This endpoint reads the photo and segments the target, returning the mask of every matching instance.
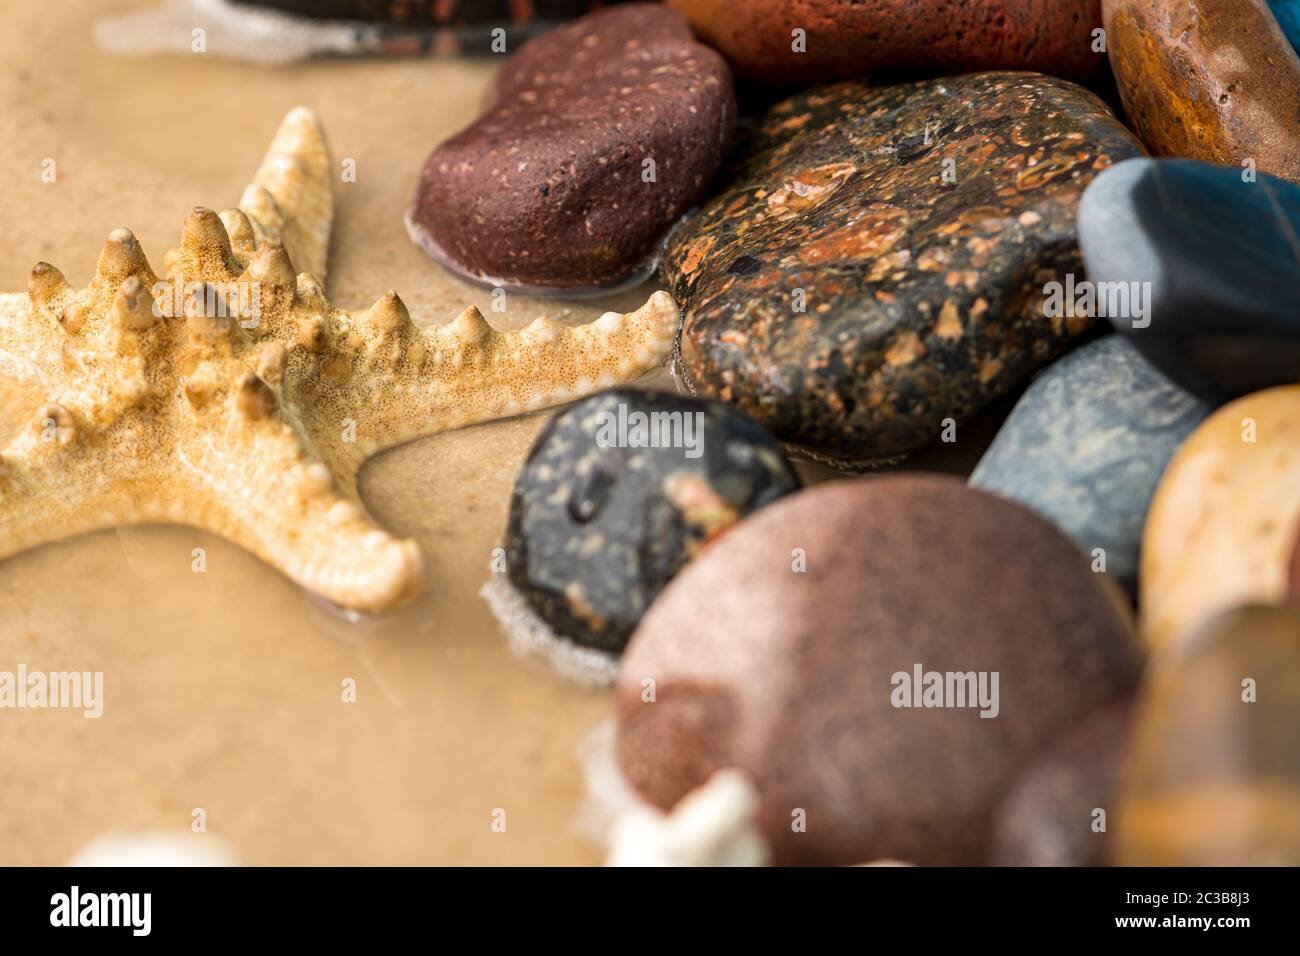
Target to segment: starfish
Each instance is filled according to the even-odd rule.
[[[318,121],[310,109],[290,111],[237,208],[219,214],[197,206],[186,216],[179,247],[166,253],[162,276],[155,274],[131,231],[116,228],[107,238],[89,285],[74,290],[55,267],[43,262],[32,268],[27,294],[0,294],[0,377],[46,396],[30,423],[0,453],[0,557],[110,525],[172,521],[206,529],[246,548],[299,584],[347,610],[379,612],[416,594],[423,583],[422,559],[414,541],[398,539],[372,521],[356,492],[357,471],[371,453],[437,432],[546,407],[637,377],[667,359],[679,320],[675,302],[658,291],[635,313],[607,313],[585,326],[567,327],[542,317],[520,331],[495,332],[472,306],[448,325],[419,328],[392,290],[367,309],[349,312],[330,305],[322,286],[333,213],[332,160]]]

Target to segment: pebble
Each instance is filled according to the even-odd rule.
[[[1085,192],[1079,211],[1079,238],[1089,279],[1119,306],[1108,317],[1112,325],[1170,378],[1213,405],[1274,385],[1289,384],[1300,378],[1300,311],[1296,307],[1300,274],[1300,186],[1264,174],[1245,182],[1240,170],[1189,160],[1133,159],[1104,171]]]
[[[1021,776],[999,810],[993,861],[1000,866],[1102,866],[1108,861],[1111,816],[1114,811],[1119,767],[1129,739],[1132,719],[1132,703],[1127,700],[1088,717],[1081,727],[1066,734]]]
[[[774,83],[807,83],[856,78],[882,70],[920,69],[933,73],[962,73],[994,69],[1034,70],[1076,79],[1090,76],[1104,61],[1104,54],[1096,49],[1093,32],[1101,27],[1100,0],[1021,0],[1011,4],[998,0],[834,0],[669,0],[669,4],[687,14],[700,36],[723,52],[739,76]]]
[[[1111,575],[1132,593],[1136,587],[1142,531],[1156,484],[1180,444],[1210,412],[1210,408],[1171,382],[1120,335],[1110,335],[1073,351],[1039,374],[1019,401],[970,477],[971,486],[1003,495],[1028,506],[1066,532],[1099,569]]]
[[[1300,59],[1262,0],[1219,0],[1191,3],[1186,0],[1103,0],[1103,13],[1110,61],[1129,123],[1153,154],[1197,159],[1241,168],[1249,160],[1257,171],[1300,182]]]
[[[1124,765],[1114,841],[1116,864],[1126,866],[1300,866],[1300,687],[1300,610],[1256,605],[1236,608],[1206,622],[1194,637],[1149,674],[1136,720],[1133,743]]]
[[[516,482],[504,541],[509,580],[530,608],[559,638],[606,652],[620,652],[646,609],[677,571],[743,517],[799,487],[799,480],[777,443],[750,419],[727,406],[667,393],[615,388],[563,409],[539,434]]]
[[[990,859],[997,805],[1018,774],[1049,744],[1086,714],[1127,696],[1136,682],[1142,656],[1117,588],[1103,576],[1093,574],[1070,540],[1026,508],[944,477],[904,474],[824,483],[784,499],[745,520],[686,568],[651,607],[626,649],[616,683],[618,761],[628,782],[648,801],[666,810],[724,766],[746,771],[762,798],[758,821],[779,864],[844,865],[885,858],[926,864],[973,864]]]
[[[1174,646],[1208,618],[1232,607],[1253,601],[1278,602],[1286,595],[1295,539],[1300,523],[1300,384],[1266,390],[1238,400],[1218,410],[1187,439],[1171,461],[1156,490],[1144,532],[1140,576],[1141,631],[1153,649]]]
[[[499,74],[489,110],[471,126],[439,145],[426,161],[406,223],[413,240],[442,264],[472,281],[526,292],[560,294],[606,291],[644,280],[655,268],[659,243],[672,224],[701,197],[732,142],[736,110],[730,70],[716,52],[694,41],[689,26],[679,14],[654,4],[629,4],[596,13],[524,44]]]
[[[1082,190],[1099,171],[1141,149],[1098,98],[1065,80],[1024,73],[984,73],[944,80],[873,88],[852,82],[802,93],[774,107],[745,141],[717,196],[674,231],[665,256],[664,279],[686,310],[677,372],[688,388],[736,405],[766,425],[780,439],[840,464],[880,463],[944,439],[977,410],[1015,387],[1066,348],[1094,322],[1090,316],[1045,315],[1048,284],[1082,270],[1076,239],[1076,209]]]
[[[1277,20],[1282,30],[1295,50],[1300,54],[1300,0],[1268,0],[1269,7]]]

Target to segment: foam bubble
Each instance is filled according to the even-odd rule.
[[[518,589],[513,586],[505,575],[494,575],[479,591],[508,637],[511,650],[519,656],[542,660],[562,677],[588,687],[609,688],[614,684],[619,658],[611,653],[579,645],[556,634],[551,627],[534,612]]]
[[[611,830],[616,820],[623,814],[651,807],[634,790],[619,768],[616,753],[616,721],[611,719],[603,722],[594,727],[579,741],[576,756],[583,773],[584,794],[577,820],[578,830],[592,842],[608,850]]]
[[[195,28],[204,29],[206,50],[215,54],[270,65],[281,65],[325,53],[352,54],[382,50],[383,36],[380,30],[355,24],[315,22],[275,11],[236,6],[225,0],[169,0],[160,7],[102,19],[95,23],[95,38],[102,48],[115,54],[140,56],[163,52],[191,53]]]

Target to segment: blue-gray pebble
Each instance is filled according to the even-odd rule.
[[[1181,387],[1216,405],[1255,391],[1300,380],[1300,248],[1300,186],[1262,173],[1190,160],[1140,158],[1115,164],[1096,178],[1082,196],[1078,218],[1079,243],[1090,282],[1097,284],[1097,303],[1108,303],[1100,313],[1157,367]]]
[[[1209,414],[1209,407],[1170,381],[1121,336],[1111,335],[1074,351],[1039,374],[1022,397],[970,477],[970,485],[1019,501],[1056,524],[1091,558],[1095,548],[1105,549],[1105,569],[1131,591],[1135,587],[1142,530],[1149,504],[1164,468],[1182,441]]]

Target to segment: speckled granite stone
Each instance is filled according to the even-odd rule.
[[[1044,317],[1043,286],[1067,272],[1082,272],[1075,237],[1075,212],[1082,190],[1099,170],[1141,151],[1136,141],[1095,95],[1066,81],[1025,73],[988,73],[877,89],[851,83],[806,92],[773,107],[744,146],[719,195],[673,231],[663,271],[671,289],[687,309],[678,370],[688,385],[741,407],[769,427],[777,437],[840,461],[859,462],[895,458],[939,438],[945,418],[964,419],[1066,348],[1092,320]]]
[[[413,240],[443,264],[472,280],[535,292],[609,288],[644,278],[653,267],[665,231],[701,196],[731,145],[736,110],[730,70],[716,52],[696,42],[682,16],[659,5],[636,3],[601,11],[522,46],[499,74],[489,110],[471,126],[439,145],[426,161],[406,223]]]
[[[1186,645],[1149,670],[1136,717],[1133,742],[1122,769],[1120,800],[1115,825],[1113,862],[1125,866],[1300,866],[1300,639],[1300,610],[1253,605],[1233,609],[1206,622]]]
[[[1149,314],[1137,322],[1126,316],[1109,317],[1112,325],[1170,378],[1213,405],[1269,387],[1300,381],[1300,186],[1261,173],[1255,181],[1243,181],[1241,171],[1193,161],[1138,159],[1106,171],[1087,189],[1079,210],[1079,239],[1090,279],[1097,282],[1146,285]]]
[[[999,809],[992,862],[1002,866],[1099,866],[1107,863],[1109,837],[1115,804],[1119,766],[1129,739],[1132,717],[1132,702],[1127,700],[1084,718],[1081,726],[1062,736],[1018,779]]]
[[[1020,771],[1081,717],[1129,695],[1136,681],[1141,655],[1115,585],[1094,573],[1067,538],[1030,510],[952,479],[912,473],[826,482],[790,496],[746,519],[682,571],[649,609],[623,655],[616,684],[619,765],[642,796],[667,809],[722,766],[744,769],[761,794],[758,821],[779,864],[838,865],[890,857],[923,865],[987,863],[997,805]],[[971,674],[942,706],[917,706],[921,682],[911,681],[909,696],[897,675],[910,679],[918,666],[928,673]],[[978,673],[998,673],[997,714],[978,705]],[[653,702],[646,700],[647,679],[653,681]]]
[[[535,611],[559,635],[601,650],[620,651],[648,606],[679,569],[713,539],[750,512],[799,487],[798,479],[775,440],[749,418],[722,404],[665,393],[620,389],[594,395],[557,414],[539,435],[517,480],[505,540],[509,577]],[[637,433],[638,416],[657,416],[672,429],[658,434],[679,437],[681,447],[643,447],[651,432]],[[626,445],[618,446],[618,421],[624,421]]]
[[[1110,62],[1130,124],[1153,154],[1198,159],[1240,168],[1244,160],[1253,160],[1258,170],[1300,182],[1300,60],[1264,0],[1102,0]]]
[[[740,76],[775,83],[803,83],[858,78],[879,70],[912,69],[951,73],[996,69],[1030,69],[1071,78],[1085,78],[1104,62],[1104,54],[1093,50],[1092,31],[1101,25],[1099,0],[899,0],[667,0],[688,16],[701,37],[721,50]],[[804,51],[796,52],[794,30],[804,30]]]
[[[1091,558],[1096,548],[1104,550],[1105,570],[1132,592],[1136,585],[1141,537],[1149,504],[1164,468],[1183,441],[1209,413],[1210,408],[1172,383],[1123,338],[1113,334],[1070,353],[1039,374],[1022,397],[970,477],[971,485],[1021,502],[1055,523]]]

